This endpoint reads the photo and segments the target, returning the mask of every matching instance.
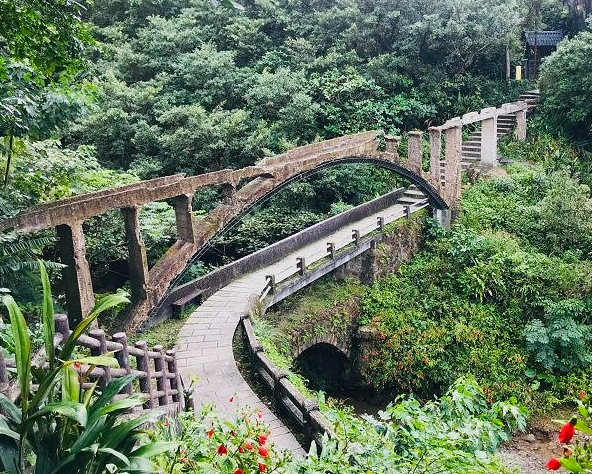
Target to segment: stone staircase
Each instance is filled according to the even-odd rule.
[[[478,127],[470,133],[467,138],[462,141],[461,162],[461,168],[463,172],[481,161],[481,129]],[[499,115],[497,121],[497,135],[498,139],[512,132],[516,125],[516,119],[514,114]],[[422,199],[425,199],[425,195],[415,186],[411,185],[398,202],[404,205],[412,204]],[[532,112],[532,109],[536,108],[540,100],[540,95],[539,90],[532,90],[524,93],[519,96],[518,101],[526,101],[528,105],[527,114]],[[440,171],[442,179],[442,184],[444,184],[444,161],[440,161]]]
[[[462,149],[461,166],[463,171],[480,162],[481,152],[481,131],[480,128],[473,131],[462,144]],[[497,121],[497,134],[498,140],[512,131],[516,124],[515,117],[512,113],[508,115],[499,115]],[[527,113],[536,107],[540,99],[540,95],[538,90],[524,92],[518,99],[520,101],[526,101],[528,105],[528,109]]]
[[[420,201],[426,199],[426,195],[418,188],[414,185],[412,185],[407,188],[402,196],[398,199],[397,204],[406,205],[411,205],[415,204]]]

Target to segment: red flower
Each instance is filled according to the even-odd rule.
[[[558,470],[561,466],[560,462],[557,459],[553,458],[549,460],[546,466],[548,470]]]
[[[239,468],[235,470],[233,474],[242,474],[245,472],[240,468]]]
[[[259,454],[263,457],[268,457],[269,453],[268,452],[264,447],[260,446],[258,449]]]
[[[581,390],[580,390],[579,394],[579,398],[581,399],[585,398],[585,393],[583,389]]]
[[[227,450],[225,446],[222,444],[218,447],[217,452],[220,455],[227,454]]]
[[[260,445],[265,445],[266,441],[267,441],[268,437],[263,435],[259,435],[258,437],[258,441]]]
[[[244,453],[244,450],[242,446],[239,446],[238,451],[240,453]]]
[[[264,472],[266,471],[266,467],[265,464],[261,463],[259,463],[259,472],[263,473]]]
[[[249,450],[253,450],[253,446],[248,442],[245,442],[244,445],[245,448]]]
[[[165,426],[163,427],[168,427],[169,425],[168,421],[167,423],[166,421],[163,425]]]
[[[81,368],[81,364],[77,362],[75,362],[74,365],[75,369],[80,370]]]
[[[188,458],[186,457],[184,457],[180,459],[181,464],[182,463],[186,463],[188,460]]]
[[[214,431],[212,428],[207,434],[208,438],[212,438]]]
[[[263,417],[262,413],[259,412],[258,415],[259,418],[261,419]]]
[[[575,424],[577,423],[577,419],[574,417],[567,423],[561,428],[558,438],[560,442],[565,444],[570,442],[574,435],[575,431]]]
[[[231,403],[234,401],[234,397],[230,397],[229,400],[230,404]]]

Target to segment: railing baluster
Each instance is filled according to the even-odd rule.
[[[91,348],[91,355],[96,356],[103,355],[107,353],[106,339],[104,330],[100,329],[94,329],[89,332],[89,336],[95,339],[99,342],[99,348]],[[110,371],[109,367],[105,366],[100,366],[103,370],[103,375],[100,377],[99,386],[103,388],[109,384],[111,377]]]
[[[156,375],[156,382],[157,390],[162,393],[158,398],[158,402],[161,406],[169,404],[169,381],[167,375],[168,371],[168,367],[164,359],[164,351],[162,345],[156,345],[152,350],[158,354],[154,359],[155,372],[160,372],[160,375]]]
[[[143,340],[135,343],[135,348],[140,350],[142,353],[136,356],[138,370],[144,373],[144,377],[139,379],[140,391],[148,396],[148,400],[144,403],[144,407],[150,409],[156,406],[153,393],[152,380],[152,373],[148,351],[147,342]]]
[[[129,362],[129,352],[127,342],[127,336],[125,332],[120,332],[113,335],[113,341],[122,345],[122,349],[116,352],[115,356],[121,368],[125,370],[127,374],[131,374],[131,368]],[[133,394],[133,387],[131,383],[129,383],[122,389],[123,393],[129,394]]]

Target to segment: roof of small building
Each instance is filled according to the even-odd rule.
[[[526,41],[529,46],[534,46],[535,44],[540,47],[551,46],[556,46],[564,37],[563,31],[524,31]]]

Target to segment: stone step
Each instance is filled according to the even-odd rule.
[[[463,142],[462,150],[463,152],[466,151],[480,152],[481,151],[481,147],[479,146],[466,146]]]

